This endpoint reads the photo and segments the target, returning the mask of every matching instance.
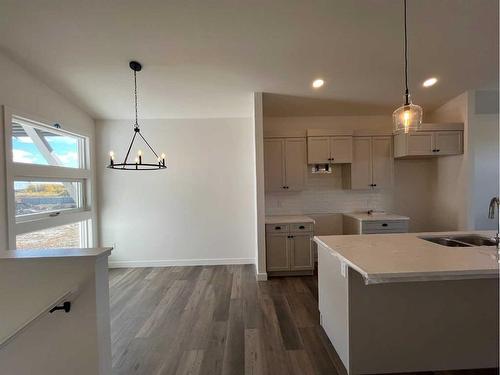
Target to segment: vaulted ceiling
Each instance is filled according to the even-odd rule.
[[[135,58],[145,66],[139,74],[140,117],[147,118],[220,117],[239,117],[252,115],[252,92],[261,91],[276,94],[265,108],[272,115],[286,114],[287,109],[308,102],[313,108],[324,108],[339,114],[389,114],[402,100],[402,0],[262,0],[242,1],[220,0],[114,0],[46,0],[34,1],[0,0],[0,48],[6,54],[97,118],[132,118],[133,83],[128,61]],[[414,101],[430,110],[467,89],[498,86],[498,0],[409,0],[410,82]],[[425,89],[420,84],[431,75],[440,79],[434,87]],[[319,90],[311,89],[311,80],[322,77],[327,83]]]

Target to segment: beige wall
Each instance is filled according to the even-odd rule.
[[[433,201],[432,205],[433,209],[430,212],[431,219],[435,230],[443,231],[448,230],[463,230],[472,229],[472,224],[469,216],[471,200],[469,181],[470,168],[469,161],[470,156],[468,110],[467,104],[469,94],[466,92],[449,101],[428,115],[428,121],[437,122],[460,122],[464,123],[464,155],[440,157],[435,160],[435,170],[432,187],[431,185]]]
[[[411,217],[410,231],[432,231],[428,218],[429,209],[431,208],[430,179],[434,172],[434,166],[431,159],[425,160],[413,160],[395,161],[395,172],[394,185],[393,189],[360,191],[354,190],[341,190],[341,166],[334,166],[332,175],[315,175],[309,172],[305,191],[295,193],[287,192],[266,193],[266,214],[270,215],[289,214],[318,214],[318,218],[322,220],[326,219],[331,228],[329,234],[342,233],[342,221],[338,219],[339,213],[373,209],[390,211]],[[281,132],[310,129],[367,130],[387,131],[392,134],[392,116],[316,116],[312,117],[264,117],[264,132]],[[325,214],[333,214],[331,219],[325,218]],[[322,229],[323,234],[327,234],[327,228]]]
[[[476,90],[471,90],[452,99],[429,115],[429,120],[435,122],[464,122],[464,155],[442,157],[435,159],[435,175],[431,189],[433,198],[432,223],[436,230],[464,230],[477,229],[483,230],[496,228],[496,222],[487,218],[489,199],[494,196],[498,196],[499,166],[499,136],[498,113],[482,114],[476,112]]]
[[[0,52],[0,105],[5,105],[23,113],[45,119],[49,122],[61,124],[64,129],[91,137],[91,145],[93,145],[94,131],[94,122],[91,117],[74,105],[61,95],[54,91],[10,59]],[[8,245],[7,238],[7,227],[5,171],[4,152],[4,140],[3,115],[0,130],[0,190],[3,194],[0,194],[0,250],[6,250]],[[96,221],[94,216],[93,224],[94,234],[96,231]],[[91,162],[94,163],[93,149],[91,149]]]
[[[256,212],[254,122],[252,118],[225,119],[141,120],[141,128],[144,135],[158,152],[166,152],[168,166],[167,170],[138,172],[107,169],[109,150],[114,150],[117,159],[123,158],[132,134],[132,121],[97,121],[97,161],[100,224],[102,245],[112,245],[116,246],[109,260],[111,266],[153,266],[201,264],[254,263],[256,250]],[[140,146],[144,152],[144,161],[150,157],[145,148],[139,144],[132,151],[134,156]]]

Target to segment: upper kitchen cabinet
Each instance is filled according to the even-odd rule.
[[[264,138],[264,162],[265,190],[270,192],[283,191],[300,191],[304,189],[307,168],[306,143],[306,138]]]
[[[393,161],[392,136],[361,136],[353,138],[353,158],[352,163],[344,166],[342,170],[342,181],[344,189],[361,189],[388,188],[392,186],[393,182]]]
[[[456,124],[423,124],[420,130],[416,132],[407,134],[403,133],[398,133],[394,135],[394,158],[413,158],[435,156],[458,155],[463,153],[463,124],[458,123]]]
[[[353,143],[352,132],[341,132],[329,130],[321,130],[309,129],[307,132],[307,160],[308,164],[335,164],[352,163],[352,145]]]

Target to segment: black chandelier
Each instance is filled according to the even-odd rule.
[[[140,132],[138,121],[137,88],[137,72],[142,70],[142,65],[136,61],[132,61],[128,64],[134,73],[134,86],[135,108],[135,116],[134,133],[126,154],[125,158],[122,163],[117,163],[114,161],[115,157],[113,150],[109,152],[110,159],[110,163],[107,168],[122,170],[153,170],[166,169],[166,157],[164,153],[159,156]],[[131,150],[136,139],[137,135],[139,135],[154,155],[156,159],[156,163],[144,163],[142,150],[138,150],[134,162],[129,162],[128,160]]]

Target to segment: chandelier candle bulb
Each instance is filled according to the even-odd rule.
[[[112,151],[109,152],[110,160],[110,165],[113,165],[114,163],[114,152]]]
[[[139,164],[142,164],[142,151],[140,150],[138,150],[138,158]]]

